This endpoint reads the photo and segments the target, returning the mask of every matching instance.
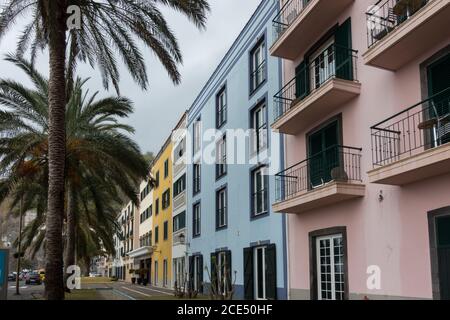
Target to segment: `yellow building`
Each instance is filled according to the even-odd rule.
[[[153,162],[152,174],[155,179],[155,187],[153,191],[153,257],[152,284],[156,286],[165,287],[171,287],[172,262],[172,205],[171,201],[172,187],[172,144],[171,137],[169,137]]]

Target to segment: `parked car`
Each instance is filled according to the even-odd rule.
[[[41,269],[40,271],[39,269],[39,274],[42,282],[46,281],[45,280],[45,270]]]
[[[8,274],[8,281],[16,281],[16,274],[12,273]]]
[[[28,285],[32,284],[36,284],[38,285],[42,284],[42,281],[39,273],[37,272],[31,272],[27,274],[25,283]]]

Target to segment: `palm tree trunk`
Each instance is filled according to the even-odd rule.
[[[65,263],[64,270],[67,270],[69,266],[74,265],[75,261],[76,231],[76,195],[75,191],[73,187],[69,181],[67,193],[68,197],[67,209],[66,238],[66,246]],[[68,292],[67,283],[67,279],[69,276],[69,274],[65,273],[64,278],[64,282],[66,290]]]
[[[49,76],[49,139],[48,143],[49,155],[49,174],[48,207],[46,222],[46,277],[45,286],[47,299],[52,300],[64,300],[63,269],[63,256],[62,227],[64,207],[64,185],[65,177],[64,173],[65,161],[65,60],[66,38],[66,0],[54,0],[52,1],[47,1],[49,18],[49,65],[50,69]]]

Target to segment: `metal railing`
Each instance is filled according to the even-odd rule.
[[[201,179],[199,176],[198,178],[194,178],[193,181],[193,193],[196,194],[200,192],[201,190]]]
[[[297,72],[296,76],[285,85],[274,97],[274,122],[276,121],[289,111],[295,104],[304,99],[321,87],[329,80],[335,78],[353,81],[357,80],[357,63],[356,63],[358,51],[333,44],[318,55],[314,60],[310,62]]]
[[[334,181],[347,182],[361,182],[361,153],[362,149],[352,147],[335,145],[299,163],[294,165],[275,175],[276,185],[276,202],[284,201],[296,196],[300,193],[310,191]]]
[[[225,105],[223,106],[217,110],[216,119],[216,128],[220,128],[227,120],[227,106]]]
[[[390,33],[398,26],[405,22],[429,2],[434,0],[380,0],[374,5],[370,7],[366,14],[367,23],[368,47],[371,47]]]
[[[256,68],[257,69],[252,71],[250,78],[251,84],[251,92],[255,91],[266,79],[266,61],[264,61]]]
[[[406,157],[412,156],[431,148],[439,146],[450,141],[450,87],[439,93],[402,111],[391,117],[371,127],[372,147],[372,157],[374,166],[383,166],[394,162]]]
[[[286,2],[272,22],[275,42],[280,38],[287,29],[291,26],[294,21],[304,10],[311,1],[312,0],[290,0]]]

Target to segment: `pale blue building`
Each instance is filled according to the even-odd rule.
[[[192,139],[187,151],[192,157],[192,163],[188,163],[187,199],[187,217],[188,235],[186,240],[189,259],[189,272],[192,285],[206,293],[211,287],[211,281],[218,291],[225,293],[234,287],[234,297],[241,299],[286,299],[287,275],[285,231],[285,215],[272,212],[271,206],[275,198],[275,182],[274,173],[281,171],[282,162],[281,137],[272,135],[270,125],[273,121],[273,96],[281,89],[281,60],[269,56],[268,49],[273,40],[272,23],[279,5],[277,0],[264,0],[259,6],[194,102],[188,113],[187,128]],[[242,144],[242,138],[234,139],[235,129],[253,129],[243,148],[234,143],[235,139]],[[217,130],[217,134],[214,138],[202,136]],[[246,158],[237,165],[233,158]],[[217,159],[226,159],[227,161],[213,161]]]

